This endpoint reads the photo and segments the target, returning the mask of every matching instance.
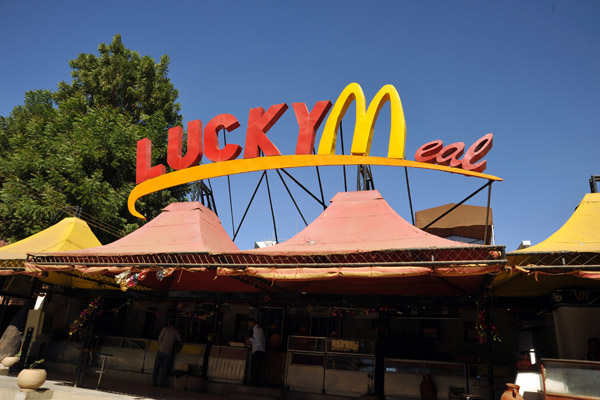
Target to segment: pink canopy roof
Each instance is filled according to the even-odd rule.
[[[216,214],[198,202],[171,203],[155,218],[137,230],[114,242],[100,247],[95,247],[77,251],[56,253],[62,256],[75,256],[96,255],[100,256],[121,255],[136,255],[170,253],[199,253],[206,252],[210,253],[231,252],[239,251],[237,246],[233,242],[222,226]]]
[[[413,226],[396,213],[376,189],[371,191],[343,192],[336,194],[331,201],[330,205],[314,222],[290,239],[277,245],[251,250],[252,253],[271,254],[321,254],[363,252],[399,249],[467,247],[468,245],[432,235]]]
[[[261,249],[239,251],[225,232],[215,214],[198,203],[182,203],[169,205],[158,217],[131,234],[109,245],[70,253],[31,254],[28,266],[32,272],[75,269],[87,273],[115,275],[128,270],[144,273],[139,285],[164,290],[191,290],[233,292],[277,291],[282,289],[291,292],[368,294],[372,290],[385,294],[409,294],[434,293],[453,295],[472,291],[480,285],[484,275],[500,271],[505,263],[503,247],[470,245],[441,238],[425,232],[409,224],[392,209],[377,191],[338,193],[327,209],[310,225],[286,242]],[[157,276],[167,270],[170,275],[162,280]]]

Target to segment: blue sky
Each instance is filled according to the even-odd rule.
[[[119,32],[126,47],[157,59],[164,53],[171,58],[169,77],[179,91],[184,121],[200,119],[205,123],[220,113],[236,115],[242,126],[227,137],[243,146],[249,109],[286,102],[290,108],[268,134],[283,154],[293,154],[298,130],[291,103],[304,101],[310,109],[317,100],[335,100],[348,83],[359,82],[369,99],[385,84],[393,84],[401,96],[407,123],[407,159],[413,159],[417,147],[434,139],[470,144],[488,132],[494,132],[494,147],[487,156],[487,173],[505,179],[493,185],[492,196],[496,242],[513,251],[522,240],[543,241],[566,221],[589,188],[589,175],[600,174],[597,139],[600,122],[600,3],[596,1],[312,1],[292,2],[270,1],[117,1],[90,2],[72,1],[36,2],[0,0],[0,44],[4,54],[0,67],[0,115],[8,115],[14,106],[22,104],[26,90],[55,89],[60,80],[70,81],[68,62],[80,53],[96,53],[98,43],[107,43]],[[439,172],[409,170],[413,207],[419,210],[463,199],[484,184],[483,180]],[[254,241],[273,239],[274,235],[266,192],[263,184],[235,243],[249,249]],[[410,211],[403,169],[374,168],[375,185],[398,213],[410,222]],[[304,226],[276,173],[268,174],[274,198],[279,240],[289,238]],[[234,220],[237,226],[259,177],[256,173],[232,176]],[[232,229],[226,178],[212,181],[220,218],[230,234]],[[386,106],[377,124],[371,155],[386,156],[389,118]],[[344,188],[341,167],[321,170],[326,200]],[[323,210],[309,197],[296,188],[292,189],[309,223]],[[314,169],[289,171],[317,193],[318,188]],[[349,147],[353,121],[345,119],[345,141]],[[487,205],[484,193],[475,196],[468,204]],[[356,171],[348,168],[349,188],[355,188]]]

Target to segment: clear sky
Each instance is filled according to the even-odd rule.
[[[291,103],[304,101],[310,109],[317,100],[335,100],[348,83],[359,82],[369,99],[385,84],[394,84],[401,98],[407,122],[406,159],[413,159],[417,147],[434,139],[471,144],[486,133],[494,132],[494,147],[487,156],[487,173],[505,179],[493,185],[492,200],[496,242],[513,251],[523,239],[536,244],[549,236],[566,221],[589,188],[589,176],[600,175],[597,138],[600,121],[600,1],[152,1],[37,1],[0,0],[0,115],[8,116],[14,106],[22,104],[26,90],[56,88],[59,81],[71,79],[68,62],[80,53],[97,53],[98,43],[108,43],[119,32],[126,47],[157,59],[164,53],[171,59],[169,76],[179,92],[184,122],[200,118],[205,124],[218,113],[234,114],[242,126],[228,136],[228,141],[243,144],[249,109],[287,102],[290,108],[268,134],[283,154],[293,154],[298,130]],[[413,207],[418,210],[461,200],[486,183],[479,179],[433,171],[413,170],[409,170]],[[251,248],[254,241],[275,238],[265,188],[263,183],[235,242],[240,248]],[[404,169],[374,168],[375,186],[399,214],[411,221]],[[290,237],[304,226],[276,173],[269,174],[280,241]],[[257,173],[232,176],[234,221],[237,227],[258,180]],[[226,178],[212,180],[220,218],[229,234],[232,229]],[[386,156],[389,131],[389,107],[385,107],[376,128],[371,155]],[[344,188],[341,166],[321,169],[326,200]],[[308,222],[322,211],[316,202],[288,181]],[[289,171],[318,194],[315,169]],[[487,190],[472,198],[467,204],[486,206]],[[345,120],[345,139],[348,153],[353,123]],[[347,168],[349,188],[356,188],[355,167]]]

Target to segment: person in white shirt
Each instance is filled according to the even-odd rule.
[[[259,385],[261,382],[261,375],[262,367],[265,351],[265,338],[263,330],[261,326],[257,324],[256,320],[253,318],[249,318],[248,325],[252,330],[252,337],[248,338],[248,342],[251,346],[252,353],[251,360],[251,375],[250,384],[255,385]]]

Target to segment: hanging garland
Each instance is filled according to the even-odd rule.
[[[341,317],[346,316],[353,317],[357,315],[368,315],[379,312],[385,312],[389,310],[388,305],[377,308],[367,308],[347,309],[332,307],[329,310],[330,315],[333,317],[339,316]]]
[[[100,306],[101,296],[96,296],[73,322],[71,322],[69,329],[69,335],[71,336],[83,329],[85,323],[97,309],[97,316],[103,315],[103,312],[111,312],[116,316],[119,310],[132,304],[131,299],[127,299],[123,304],[109,310],[98,310],[99,304]],[[208,312],[199,313],[187,312],[185,316],[194,320],[205,321],[211,318],[216,314],[215,311],[206,311]],[[135,308],[160,316],[168,315],[163,312],[149,309],[138,303],[133,303]]]
[[[136,286],[148,276],[150,269],[145,269],[139,272],[133,272],[130,270],[125,271],[115,276],[115,282],[119,285],[121,290],[125,291]],[[176,268],[167,268],[159,267],[156,271],[156,279],[161,282],[163,279],[172,275]]]
[[[487,328],[486,315],[485,310],[480,310],[478,302],[478,316],[477,320],[475,324],[475,330],[478,341],[481,344],[487,343],[488,338],[487,335]],[[499,343],[502,341],[502,337],[499,335],[493,322],[489,322],[491,323],[490,329],[491,341],[493,343]]]
[[[163,279],[172,275],[175,270],[175,268],[159,268],[156,272],[156,277],[158,281],[162,281]]]
[[[188,317],[192,319],[197,320],[205,321],[211,318],[215,313],[211,311],[209,312],[204,314],[192,313],[188,313],[187,316]]]
[[[117,312],[122,308],[131,305],[131,300],[129,299],[122,304],[110,310],[98,310],[101,298],[102,297],[98,296],[89,303],[89,304],[74,321],[70,324],[69,335],[71,336],[81,330],[86,322],[96,309],[98,317],[102,315],[104,311],[112,312],[115,316]]]
[[[88,305],[80,314],[70,325],[69,334],[71,336],[77,332],[82,329],[83,325],[98,307],[100,302],[100,297],[98,296],[91,301]]]
[[[187,317],[196,320],[207,320],[215,315],[215,311],[205,311],[207,312],[200,313],[186,312],[185,315]],[[170,314],[161,311],[153,310],[143,306],[137,302],[133,304],[135,308],[158,316],[166,316]]]
[[[133,273],[129,270],[121,273],[115,276],[115,282],[119,285],[121,290],[125,291],[130,288],[137,286],[139,282],[144,280],[147,276],[148,270],[144,270],[140,272],[135,272]]]

